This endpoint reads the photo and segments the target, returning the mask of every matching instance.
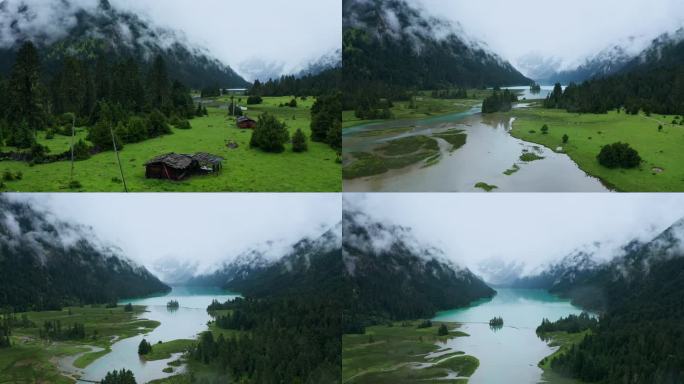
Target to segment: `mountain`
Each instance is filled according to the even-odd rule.
[[[305,238],[295,243],[285,255],[271,263],[251,264],[249,268],[239,269],[225,285],[228,289],[236,291],[248,296],[262,297],[266,296],[275,297],[296,295],[301,296],[318,296],[335,298],[343,290],[342,237],[342,223],[337,224],[316,238]]]
[[[354,296],[353,311],[359,317],[387,319],[411,319],[423,317],[432,317],[436,311],[465,306],[476,300],[494,296],[495,292],[468,269],[451,262],[441,250],[421,244],[409,228],[379,222],[358,211],[346,210],[343,214],[343,258]]]
[[[252,247],[241,253],[230,262],[221,264],[215,271],[196,276],[187,281],[187,285],[217,286],[236,291],[244,295],[257,297],[286,295],[311,291],[318,294],[335,282],[338,283],[343,273],[341,254],[341,224],[338,224],[316,237],[306,237],[293,244],[285,246],[280,242],[271,241]]]
[[[680,348],[684,343],[684,266],[684,220],[683,218],[650,241],[642,244],[634,243],[625,249],[626,253],[589,271],[571,282],[554,288],[558,293],[570,297],[575,303],[601,312],[599,325],[574,348],[552,359],[551,367],[559,373],[588,382],[623,383],[646,383],[667,384],[684,382],[684,351]]]
[[[574,82],[578,83],[589,79],[611,75],[619,72],[629,63],[633,60],[635,55],[629,52],[623,47],[618,45],[614,45],[585,60],[582,64],[575,68],[556,72],[540,80],[547,83],[552,84],[556,83],[567,84]]]
[[[154,261],[151,268],[153,273],[161,279],[165,283],[173,286],[178,285],[182,285],[194,277],[198,268],[198,263],[190,261],[182,261],[172,257],[164,257]]]
[[[314,76],[326,71],[334,69],[342,68],[342,54],[340,49],[325,54],[317,59],[306,64],[303,69],[299,70],[296,76],[299,77],[310,76]]]
[[[483,44],[469,39],[460,26],[447,21],[426,15],[404,0],[343,0],[343,52],[345,85],[362,93],[371,83],[379,87],[403,87],[425,89],[453,86],[475,87],[503,85],[529,85],[532,81],[520,73],[509,63],[487,49]]]
[[[0,3],[0,74],[8,74],[14,62],[17,51],[23,41],[30,40],[38,46],[44,66],[49,75],[60,68],[65,57],[73,56],[93,62],[103,53],[110,61],[132,57],[147,67],[157,55],[161,55],[165,60],[171,78],[195,88],[216,85],[224,87],[245,87],[250,84],[229,67],[210,55],[204,48],[191,45],[179,31],[155,27],[152,23],[131,12],[115,8],[106,0],[86,5],[74,0],[58,0],[31,2],[6,0]]]
[[[45,212],[32,208],[29,203],[17,202],[0,195],[0,267],[3,277],[0,281],[0,307],[10,306],[19,311],[33,309],[53,309],[61,306],[111,302],[119,298],[139,296],[166,291],[170,289],[143,267],[124,257],[117,248],[101,244],[89,228],[60,221]]]

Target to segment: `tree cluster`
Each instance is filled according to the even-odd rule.
[[[598,324],[598,318],[591,316],[586,312],[582,312],[580,315],[571,314],[564,318],[562,316],[559,320],[552,322],[545,318],[542,321],[541,325],[537,327],[536,332],[537,334],[541,334],[551,332],[559,332],[578,333],[588,329],[595,329]]]
[[[293,75],[285,75],[278,79],[270,79],[264,83],[257,79],[247,93],[252,96],[285,96],[294,95],[295,97],[302,96],[320,96],[328,93],[332,90],[338,89],[340,81],[341,72],[339,68],[335,68],[326,70],[314,75],[297,76]]]
[[[600,164],[608,168],[624,168],[628,169],[637,167],[641,162],[641,158],[636,150],[632,148],[626,143],[617,142],[602,147],[600,153],[596,156]]]
[[[167,133],[171,130],[151,126],[157,113],[162,114],[165,119],[189,119],[196,115],[195,106],[188,89],[182,84],[169,78],[166,64],[160,55],[154,59],[147,73],[143,73],[135,59],[129,58],[110,63],[104,55],[99,57],[94,66],[88,61],[71,57],[65,58],[60,68],[46,78],[42,74],[38,51],[31,42],[26,42],[19,51],[9,79],[5,81],[0,80],[0,126],[1,136],[7,145],[22,148],[31,148],[34,144],[37,131],[47,130],[47,137],[52,137],[56,134],[71,135],[72,124],[89,127],[89,136],[98,151],[111,149],[114,140],[119,147],[126,142],[135,142]]]
[[[179,302],[176,300],[169,300],[171,301],[167,302],[167,308],[179,308]]]
[[[290,138],[289,132],[285,123],[280,121],[274,116],[267,113],[263,113],[258,118],[255,129],[253,130],[250,142],[250,147],[254,148],[258,148],[266,152],[280,152],[284,151],[284,144],[288,142]]]
[[[514,93],[507,89],[501,92],[495,89],[492,95],[485,98],[482,105],[482,113],[487,113],[506,112],[511,110],[513,102],[517,101],[517,97]]]
[[[80,340],[85,339],[86,335],[84,324],[80,323],[73,323],[70,327],[62,328],[61,320],[53,320],[49,321],[45,321],[42,328],[40,329],[39,334],[40,338],[50,340]]]
[[[467,90],[464,88],[448,88],[446,89],[433,90],[431,93],[432,98],[441,99],[467,99],[468,97]]]
[[[216,325],[228,329],[250,329],[249,333],[228,337],[221,335],[217,338],[210,332],[206,332],[201,335],[198,343],[190,352],[191,358],[201,363],[213,366],[226,373],[234,382],[275,384],[280,383],[311,382],[330,383],[340,381],[341,348],[340,335],[340,317],[339,308],[324,297],[289,297],[287,298],[239,299],[229,305],[233,311],[232,315],[217,318]]]
[[[144,339],[139,343],[138,350],[138,355],[142,355],[140,356],[146,355],[152,352],[153,350],[152,345]]]
[[[342,112],[341,95],[338,91],[333,93],[319,96],[311,109],[311,140],[315,142],[321,142],[326,143],[338,151],[342,149]]]
[[[111,371],[107,373],[105,377],[99,384],[137,384],[133,372],[126,369],[122,369],[118,371]]]
[[[491,319],[490,318],[489,323],[490,327],[502,327],[504,324],[503,318],[501,317],[495,317]]]

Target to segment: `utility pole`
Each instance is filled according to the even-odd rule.
[[[117,160],[120,170],[120,172],[124,186],[125,190],[125,192],[128,192],[127,186],[124,175],[119,155],[116,144],[114,133],[113,131],[111,122],[109,122],[110,133],[112,138],[113,146],[116,156]]]
[[[70,182],[74,181],[73,180],[74,166],[74,148],[75,128],[75,114],[72,114],[72,126],[71,147],[71,165],[70,178]]]

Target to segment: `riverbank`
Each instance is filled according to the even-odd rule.
[[[583,114],[569,113],[563,110],[546,109],[535,106],[528,108],[517,109],[504,114],[515,118],[510,134],[519,139],[539,144],[556,151],[560,148],[586,173],[602,180],[604,184],[618,191],[631,192],[669,192],[684,191],[684,151],[680,151],[684,143],[684,125],[672,124],[676,116],[650,115],[628,115],[623,112],[611,111],[606,114]],[[603,146],[615,142],[627,143],[637,151],[643,160],[640,166],[634,169],[610,169],[600,165],[596,157]],[[541,133],[541,128],[545,123],[548,127],[548,134]],[[563,135],[568,135],[568,143],[563,143]]]
[[[545,382],[556,384],[582,384],[582,381],[566,377],[559,374],[552,370],[551,365],[551,359],[564,353],[572,347],[582,341],[582,339],[591,332],[587,330],[579,333],[555,332],[551,332],[544,334],[543,340],[545,340],[550,346],[559,348],[554,353],[541,360],[538,365],[543,371],[542,378]]]
[[[469,336],[458,330],[459,324],[448,322],[432,322],[431,325],[419,328],[422,321],[416,320],[367,327],[365,334],[343,335],[342,362],[342,383],[409,383],[418,381],[431,383],[435,382],[446,383],[465,383],[479,365],[477,358],[463,354],[463,352],[446,348],[440,348],[436,343]],[[442,336],[438,335],[439,326],[443,324],[448,328],[450,334]]]
[[[148,332],[159,326],[159,322],[139,319],[136,317],[144,312],[145,306],[134,306],[131,312],[124,311],[123,306],[108,309],[101,305],[92,307],[68,307],[58,311],[30,312],[24,313],[32,324],[27,327],[13,327],[12,347],[3,350],[0,354],[0,382],[45,382],[61,384],[73,383],[73,379],[65,376],[65,372],[60,371],[58,361],[72,357],[82,369],[92,362],[100,350],[109,350],[117,340]],[[86,338],[82,340],[47,341],[40,338],[40,331],[46,321],[60,321],[64,328],[70,327],[75,323],[83,324],[86,331]],[[16,314],[19,319],[24,314]]]
[[[190,120],[191,130],[171,128],[172,134],[125,145],[119,153],[128,189],[134,192],[196,191],[211,192],[293,191],[304,192],[341,192],[341,165],[337,162],[338,154],[326,144],[308,141],[308,151],[301,153],[293,152],[288,142],[283,153],[275,154],[249,148],[252,130],[236,128],[234,117],[227,117],[226,106],[227,102],[225,98],[207,100],[209,115]],[[32,165],[26,162],[5,160],[0,162],[0,176],[6,172],[15,175],[20,173],[22,177],[9,180],[0,180],[0,191],[24,191],[41,192],[46,191],[99,192],[124,191],[115,155],[112,151],[95,154],[89,159],[75,162],[74,177],[82,187],[69,189],[71,163],[67,161]],[[145,178],[144,163],[155,157],[169,152],[182,153],[208,152],[225,158],[222,171],[217,175],[195,176],[179,182]],[[291,135],[299,128],[310,138],[310,110],[315,100],[312,96],[304,100],[298,99],[296,108],[279,106],[290,101],[292,97],[264,97],[261,105],[249,105],[248,115],[253,118],[264,112],[268,112],[286,123]],[[62,153],[70,148],[71,137],[56,135],[51,139],[47,139],[45,132],[38,132],[38,142],[50,148],[50,154]],[[76,139],[85,139],[88,131],[84,128],[78,128]],[[239,146],[233,149],[226,147],[227,140],[233,140]],[[13,151],[17,149],[5,147],[1,151]]]
[[[471,89],[467,90],[468,98],[450,99],[433,98],[431,95],[432,91],[421,91],[414,97],[413,102],[409,101],[395,101],[390,109],[392,119],[376,120],[368,120],[360,119],[355,116],[355,112],[350,110],[343,111],[343,129],[351,128],[356,126],[377,123],[383,123],[391,121],[406,121],[415,120],[446,115],[468,111],[475,106],[481,105],[483,99],[492,93],[490,90]]]

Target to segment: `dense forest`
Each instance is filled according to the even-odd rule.
[[[570,112],[605,113],[610,110],[623,109],[625,113],[636,114],[641,111],[648,115],[652,113],[665,114],[684,114],[684,68],[681,64],[684,60],[684,41],[673,40],[663,44],[652,47],[639,57],[627,65],[624,69],[613,75],[591,79],[579,84],[571,83],[561,93],[559,83],[544,105],[548,108],[562,108]]]
[[[11,201],[0,195],[0,270],[6,272],[0,280],[0,308],[11,307],[15,311],[59,309],[64,306],[112,302],[119,298],[139,296],[166,291],[170,289],[146,270],[119,256],[116,249],[98,244],[97,239],[83,227],[71,225],[63,222],[50,220],[46,214],[33,209],[28,203]]]
[[[439,250],[428,248],[417,251],[414,244],[418,242],[407,229],[372,221],[360,212],[346,210],[343,214],[344,231],[345,235],[343,245],[348,283],[353,294],[349,304],[349,311],[345,313],[345,333],[362,333],[367,325],[386,321],[432,317],[436,311],[464,306],[476,300],[491,297],[496,293],[480,279],[467,269],[450,264],[442,257]],[[387,245],[378,250],[373,245],[377,238]]]
[[[510,111],[512,107],[512,103],[517,101],[517,96],[506,88],[502,93],[499,88],[495,88],[493,94],[485,98],[482,105],[482,113],[486,114],[488,113],[505,112]]]
[[[295,244],[292,251],[278,262],[235,278],[227,284],[226,288],[241,292],[246,298],[222,303],[214,302],[207,310],[231,310],[228,314],[216,316],[215,323],[220,328],[244,331],[246,335],[235,337],[214,337],[211,332],[203,332],[197,345],[191,352],[191,357],[197,361],[214,367],[235,381],[249,383],[336,383],[340,381],[341,352],[342,306],[346,295],[343,274],[343,267],[339,242],[339,226],[313,240],[305,239]]]
[[[146,74],[142,73],[136,61],[131,58],[111,64],[103,57],[99,58],[94,69],[81,60],[74,58],[66,58],[60,70],[50,79],[43,79],[38,51],[31,42],[26,42],[19,51],[9,78],[5,81],[0,81],[0,94],[7,96],[0,100],[0,137],[7,145],[31,149],[29,159],[37,162],[46,160],[47,148],[36,143],[37,131],[47,131],[48,138],[57,134],[71,136],[73,126],[88,126],[88,139],[95,148],[80,148],[78,158],[86,157],[93,152],[113,149],[113,135],[117,147],[121,148],[124,143],[141,141],[145,139],[171,133],[169,121],[179,127],[188,126],[184,121],[195,116],[197,111],[187,88],[180,83],[170,79],[164,59],[159,55]]]
[[[442,39],[435,38],[437,29],[445,30],[452,27],[442,20],[431,18],[402,0],[375,0],[369,1],[343,0],[343,46],[344,110],[355,110],[360,103],[369,104],[372,109],[383,109],[377,105],[384,99],[395,100],[405,100],[411,91],[426,89],[443,89],[453,86],[478,88],[487,86],[526,85],[532,83],[509,64],[482,48],[467,42],[452,32]],[[384,19],[389,14],[396,15],[396,24]]]
[[[581,379],[588,382],[617,383],[679,383],[684,381],[684,353],[681,348],[684,343],[684,324],[681,320],[684,316],[684,258],[681,251],[679,238],[684,222],[680,221],[648,243],[631,247],[628,253],[605,265],[598,266],[590,272],[586,272],[575,280],[552,289],[556,293],[570,297],[575,303],[602,312],[600,320],[591,333],[570,351],[555,358],[551,363],[553,369],[565,375]],[[554,328],[562,325],[557,323]]]
[[[590,315],[586,312],[583,312],[579,315],[571,314],[564,318],[562,316],[559,320],[552,322],[545,318],[542,321],[541,325],[537,327],[536,332],[538,334],[542,334],[550,332],[560,332],[577,333],[589,329],[594,329],[598,324],[598,319]]]
[[[327,95],[338,90],[340,85],[342,72],[340,67],[323,70],[322,72],[300,76],[294,75],[285,75],[277,79],[270,79],[264,83],[256,80],[249,90],[249,95],[260,96],[320,96]]]

